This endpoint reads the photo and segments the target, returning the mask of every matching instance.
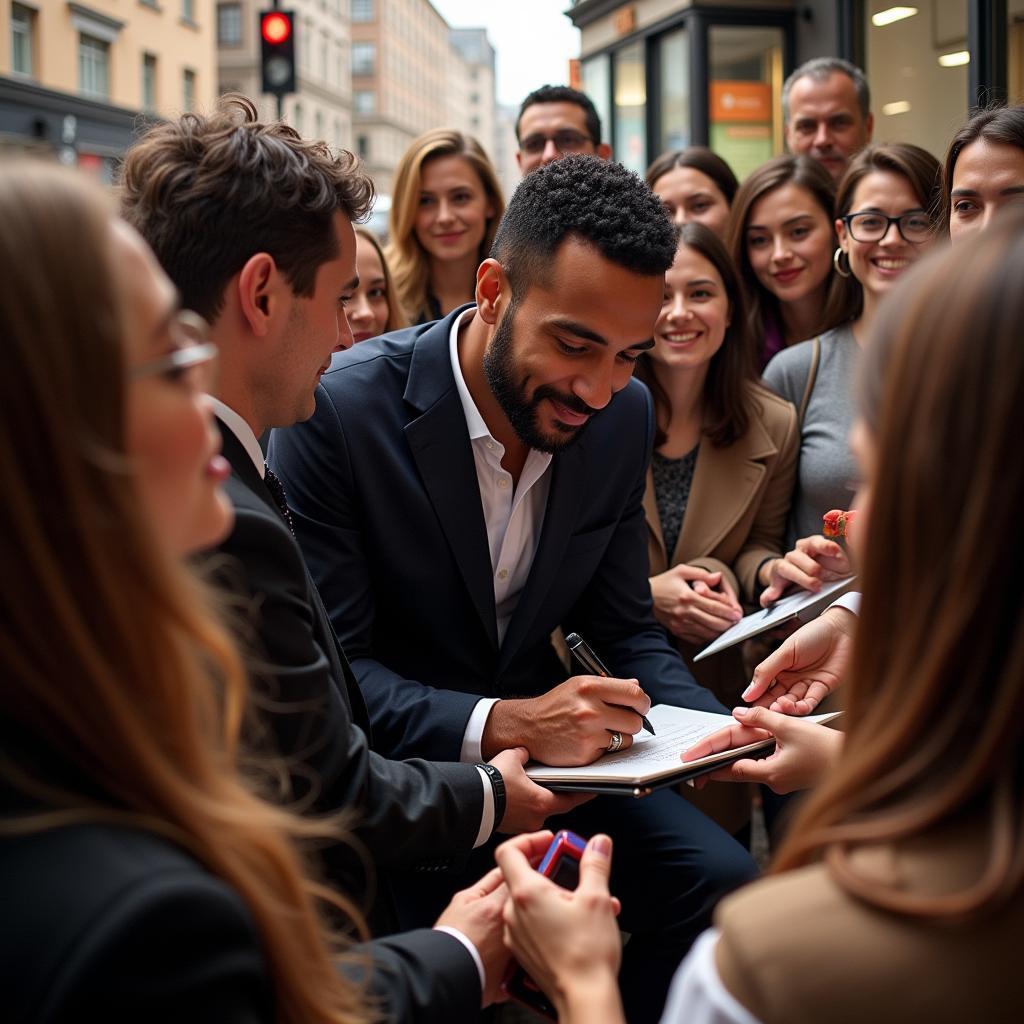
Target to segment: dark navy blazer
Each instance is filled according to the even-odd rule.
[[[469,715],[480,696],[529,697],[545,692],[567,676],[549,641],[556,626],[582,634],[617,677],[637,677],[653,701],[724,713],[714,696],[697,684],[653,616],[648,574],[647,537],[642,501],[654,432],[653,404],[647,389],[634,380],[589,422],[579,440],[554,456],[548,502],[535,560],[502,644],[498,643],[491,561],[471,442],[451,366],[448,340],[453,322],[465,307],[439,321],[372,339],[336,356],[316,393],[316,411],[309,421],[273,434],[270,461],[285,485],[306,560],[366,698],[378,749],[400,757],[458,758]]]

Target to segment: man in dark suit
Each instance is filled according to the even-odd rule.
[[[526,746],[534,757],[552,764],[587,764],[606,750],[628,747],[651,701],[724,712],[713,696],[698,686],[652,616],[642,499],[654,432],[652,401],[646,389],[630,379],[637,353],[649,348],[676,242],[671,226],[650,190],[620,166],[591,157],[567,157],[527,176],[511,199],[492,254],[477,270],[476,306],[457,310],[439,322],[373,339],[336,358],[322,380],[311,420],[271,438],[271,462],[290,488],[297,536],[366,697],[377,741],[393,755],[475,759],[509,746]],[[617,842],[613,887],[622,900],[626,946],[622,983],[630,1021],[656,1020],[674,969],[724,892],[755,874],[753,862],[740,846],[674,792],[663,790],[642,801],[601,798],[565,817],[565,824],[585,834],[608,831]],[[550,638],[557,626],[582,633],[618,678],[566,677]],[[445,898],[444,886],[406,885],[402,909],[426,913]]]
[[[366,706],[302,558],[280,486],[266,471],[256,438],[269,427],[288,425],[312,413],[314,389],[333,352],[352,344],[343,305],[357,284],[353,221],[368,211],[373,187],[348,153],[336,158],[323,144],[304,142],[286,125],[260,125],[249,101],[231,101],[211,117],[192,115],[155,127],[125,158],[123,212],[149,242],[188,306],[206,316],[220,351],[221,369],[215,412],[232,474],[226,488],[235,510],[235,528],[210,563],[243,601],[258,715],[249,739],[279,756],[288,777],[282,797],[319,811],[348,811],[350,827],[370,860],[368,879],[360,856],[340,845],[323,856],[330,880],[353,896],[369,890],[395,868],[431,874],[464,866],[471,849],[484,843],[498,827],[508,832],[539,827],[546,816],[565,810],[568,802],[530,783],[523,769],[525,751],[497,751],[490,764],[390,761],[374,752]],[[495,998],[505,959],[500,940],[500,893],[479,888],[454,900],[437,923],[446,929],[416,939],[404,963],[422,1000],[418,1019],[456,1020],[471,1004]],[[469,994],[451,979],[465,978],[467,957],[481,981]],[[383,920],[379,901],[373,919]]]

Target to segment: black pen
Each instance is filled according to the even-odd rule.
[[[566,642],[572,655],[574,655],[584,669],[593,675],[610,678],[611,674],[593,651],[578,633],[570,633],[566,638]],[[641,715],[643,728],[651,734],[655,736],[655,731],[646,716]],[[624,710],[634,710],[629,707]]]

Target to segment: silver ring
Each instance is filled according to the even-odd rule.
[[[622,733],[615,731],[617,732],[612,732],[610,741],[607,750],[609,753],[613,753],[619,750],[622,744]]]

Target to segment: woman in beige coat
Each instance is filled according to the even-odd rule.
[[[798,434],[794,407],[758,385],[738,280],[722,243],[704,226],[689,223],[682,228],[677,256],[666,277],[665,299],[655,331],[655,347],[641,358],[636,371],[655,397],[657,432],[644,502],[648,526],[651,583],[656,617],[675,638],[687,660],[742,616],[741,601],[753,602],[767,581],[761,567],[781,553],[795,476]],[[736,651],[695,665],[699,679],[728,704],[736,703],[745,681]]]
[[[1019,333],[1024,314],[1024,217],[1007,217],[953,251],[921,263],[882,310],[862,359],[860,417],[854,439],[861,471],[858,559],[864,593],[850,681],[844,691],[846,740],[820,785],[806,800],[770,876],[727,898],[679,972],[669,998],[663,1024],[829,1024],[982,1021],[993,1024],[1020,1020],[1024,987],[1019,966],[1024,917],[1024,608],[1018,589],[1024,566],[1018,526],[1024,499],[1024,466],[1019,449],[1024,429],[1024,352]],[[563,1024],[622,1024],[614,978],[621,945],[606,881],[612,846],[605,835],[590,841],[575,894],[562,891],[531,869],[522,851],[535,837],[516,839],[496,851],[513,895],[506,907],[507,935],[517,959],[553,998]]]

